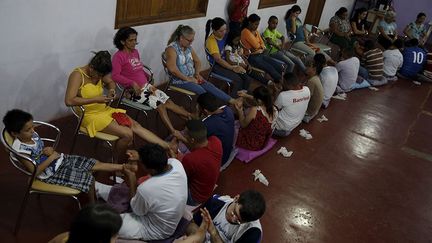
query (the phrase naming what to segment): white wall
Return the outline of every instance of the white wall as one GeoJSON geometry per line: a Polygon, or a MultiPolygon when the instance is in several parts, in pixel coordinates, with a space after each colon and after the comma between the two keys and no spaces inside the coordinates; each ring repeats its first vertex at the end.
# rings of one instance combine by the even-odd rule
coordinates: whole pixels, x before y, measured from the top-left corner
{"type": "MultiPolygon", "coordinates": [[[[0,116],[4,115],[7,110],[14,108],[19,108],[31,112],[36,119],[49,120],[66,115],[68,111],[63,102],[68,75],[74,67],[85,65],[92,56],[90,51],[105,49],[114,50],[112,40],[114,33],[115,0],[58,0],[54,1],[50,0],[27,1],[23,0],[1,0],[0,5],[0,29],[2,33],[0,43],[0,116]]],[[[209,0],[208,8],[206,17],[193,19],[154,24],[137,27],[139,44],[137,47],[145,63],[153,68],[157,82],[162,82],[165,77],[160,62],[160,56],[172,31],[181,23],[191,25],[197,32],[193,46],[204,63],[204,56],[203,46],[204,38],[204,28],[206,20],[217,16],[226,16],[226,7],[228,0],[209,0]]],[[[264,29],[269,16],[276,15],[282,20],[289,6],[284,6],[257,10],[259,0],[252,0],[249,9],[249,13],[256,13],[262,17],[260,30],[264,29]]],[[[334,12],[339,6],[336,0],[328,0],[324,11],[331,11],[323,14],[322,21],[328,16],[332,16],[334,12]]],[[[299,0],[297,4],[304,10],[300,17],[304,19],[309,4],[309,0],[299,0]]],[[[285,25],[280,21],[279,30],[285,32],[285,25]]],[[[340,1],[350,3],[352,0],[340,1]]]]}
{"type": "Polygon", "coordinates": [[[350,14],[355,2],[355,0],[326,0],[326,1],[321,17],[319,25],[319,28],[324,29],[328,28],[329,22],[331,17],[333,17],[336,11],[341,7],[346,7],[350,14]]]}

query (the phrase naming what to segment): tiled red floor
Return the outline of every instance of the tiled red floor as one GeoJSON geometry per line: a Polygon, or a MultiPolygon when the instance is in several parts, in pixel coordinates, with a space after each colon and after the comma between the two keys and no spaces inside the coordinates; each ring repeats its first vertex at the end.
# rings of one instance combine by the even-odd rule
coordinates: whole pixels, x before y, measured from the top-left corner
{"type": "MultiPolygon", "coordinates": [[[[425,154],[432,154],[431,127],[432,116],[428,112],[432,87],[429,83],[417,86],[407,81],[400,80],[393,84],[381,87],[379,91],[361,90],[349,94],[346,101],[333,100],[329,108],[321,111],[319,115],[325,114],[329,121],[321,124],[315,120],[308,124],[303,124],[287,138],[279,140],[275,147],[266,155],[248,164],[236,161],[222,173],[216,193],[234,195],[248,188],[257,189],[265,195],[267,202],[267,211],[262,220],[265,243],[294,242],[432,242],[432,197],[430,193],[432,186],[432,162],[404,151],[403,147],[419,151],[425,154]],[[253,181],[252,172],[259,168],[271,183],[268,187],[253,181]],[[288,160],[275,153],[281,145],[295,152],[288,160]],[[313,136],[313,140],[305,140],[297,134],[300,128],[308,129],[313,136]]],[[[41,197],[39,206],[37,197],[31,197],[21,229],[17,238],[11,234],[24,188],[21,184],[25,179],[6,163],[6,157],[2,150],[0,156],[3,162],[0,166],[0,193],[2,197],[0,204],[0,232],[3,242],[45,242],[56,234],[67,229],[69,222],[76,210],[71,200],[53,197],[41,197]]],[[[73,125],[68,118],[57,122],[63,131],[61,150],[68,152],[73,125]]],[[[95,147],[85,138],[81,138],[76,153],[95,156],[95,147]]],[[[162,136],[163,127],[159,126],[155,114],[150,114],[146,127],[157,130],[162,136]]],[[[98,146],[96,156],[103,157],[104,147],[98,146]]],[[[175,96],[176,102],[182,98],[175,96]]]]}

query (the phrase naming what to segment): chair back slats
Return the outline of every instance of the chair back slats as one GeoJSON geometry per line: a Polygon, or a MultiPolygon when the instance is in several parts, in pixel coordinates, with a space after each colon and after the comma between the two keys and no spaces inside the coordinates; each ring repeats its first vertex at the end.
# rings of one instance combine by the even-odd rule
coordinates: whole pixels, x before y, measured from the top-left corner
{"type": "MultiPolygon", "coordinates": [[[[35,174],[37,167],[36,161],[30,157],[26,155],[20,153],[12,148],[13,141],[13,137],[4,129],[3,129],[1,138],[2,142],[6,149],[9,154],[9,159],[13,166],[26,175],[31,177],[32,182],[35,178],[35,174]],[[31,173],[26,166],[21,162],[23,160],[29,161],[33,167],[31,173]]],[[[48,127],[54,130],[56,134],[54,138],[40,138],[45,142],[51,142],[54,149],[57,147],[60,137],[61,133],[59,129],[55,126],[51,124],[44,122],[38,121],[34,121],[35,127],[43,126],[48,127]]]]}

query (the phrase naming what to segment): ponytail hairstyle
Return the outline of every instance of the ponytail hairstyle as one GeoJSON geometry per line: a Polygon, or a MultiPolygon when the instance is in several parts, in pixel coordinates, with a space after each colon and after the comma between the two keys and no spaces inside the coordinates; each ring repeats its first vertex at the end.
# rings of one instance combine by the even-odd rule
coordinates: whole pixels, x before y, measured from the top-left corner
{"type": "Polygon", "coordinates": [[[318,76],[322,71],[322,70],[326,64],[326,59],[324,55],[320,53],[316,54],[315,53],[314,60],[314,61],[316,69],[318,76]]]}
{"type": "Polygon", "coordinates": [[[106,51],[92,52],[96,55],[90,60],[89,65],[90,67],[103,76],[104,76],[111,72],[112,68],[111,60],[111,56],[109,52],[105,50],[106,51]]]}
{"type": "Polygon", "coordinates": [[[296,5],[293,6],[287,11],[284,19],[286,20],[289,19],[291,14],[299,11],[301,12],[301,10],[300,6],[296,5]]]}
{"type": "Polygon", "coordinates": [[[256,14],[253,14],[249,15],[249,17],[245,18],[243,21],[241,29],[247,28],[249,24],[255,22],[260,21],[260,17],[256,14]]]}
{"type": "Polygon", "coordinates": [[[186,25],[179,25],[176,29],[171,35],[167,44],[167,45],[171,44],[171,43],[179,40],[180,36],[191,35],[189,34],[194,34],[195,32],[190,26],[186,25]]]}
{"type": "Polygon", "coordinates": [[[259,100],[262,102],[265,107],[266,111],[267,114],[272,118],[273,118],[274,110],[273,99],[271,93],[267,87],[263,86],[259,86],[253,90],[253,95],[254,99],[259,100]]]}
{"type": "Polygon", "coordinates": [[[226,21],[223,19],[219,17],[217,17],[213,19],[209,19],[206,24],[205,35],[205,40],[207,39],[210,33],[210,28],[214,31],[216,31],[220,29],[223,25],[226,25],[226,21]]]}

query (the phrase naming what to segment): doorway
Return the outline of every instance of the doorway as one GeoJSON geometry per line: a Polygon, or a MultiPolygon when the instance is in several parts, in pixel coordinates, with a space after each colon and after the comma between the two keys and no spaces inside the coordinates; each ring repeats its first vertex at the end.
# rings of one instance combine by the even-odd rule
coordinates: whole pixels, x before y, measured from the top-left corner
{"type": "Polygon", "coordinates": [[[322,12],[326,2],[326,0],[310,0],[309,6],[307,12],[305,19],[304,24],[310,24],[316,26],[318,26],[321,18],[322,12]]]}

